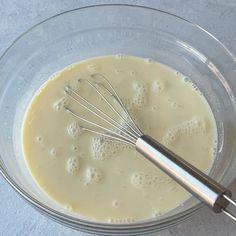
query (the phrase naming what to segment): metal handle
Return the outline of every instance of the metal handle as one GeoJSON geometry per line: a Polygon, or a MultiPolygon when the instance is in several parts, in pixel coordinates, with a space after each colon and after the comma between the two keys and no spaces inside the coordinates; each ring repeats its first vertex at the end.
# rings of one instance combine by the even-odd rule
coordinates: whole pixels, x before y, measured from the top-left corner
{"type": "Polygon", "coordinates": [[[136,145],[136,149],[148,159],[160,168],[167,174],[175,180],[187,190],[211,208],[215,213],[223,212],[236,221],[236,218],[228,212],[225,208],[231,203],[236,206],[236,204],[231,198],[231,191],[225,188],[205,174],[196,168],[174,153],[152,138],[148,135],[144,135],[137,139],[136,145]]]}

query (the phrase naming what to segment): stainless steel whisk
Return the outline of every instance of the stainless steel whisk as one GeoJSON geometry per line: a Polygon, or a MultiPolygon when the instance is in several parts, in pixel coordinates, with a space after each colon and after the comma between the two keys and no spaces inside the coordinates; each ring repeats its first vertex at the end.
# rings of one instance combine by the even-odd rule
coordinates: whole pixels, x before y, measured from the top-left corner
{"type": "Polygon", "coordinates": [[[113,140],[134,146],[136,150],[166,173],[192,194],[207,205],[216,213],[223,212],[236,222],[236,217],[226,209],[231,204],[236,207],[236,202],[231,199],[232,192],[225,188],[208,176],[171,151],[148,135],[143,134],[130,115],[122,100],[118,95],[114,88],[104,75],[97,73],[90,75],[90,79],[79,79],[78,82],[82,87],[85,82],[98,97],[97,101],[99,100],[106,104],[106,109],[101,109],[93,103],[86,97],[81,95],[79,89],[74,89],[69,86],[65,87],[64,91],[70,99],[82,107],[94,117],[96,121],[88,119],[80,114],[78,114],[69,106],[65,107],[65,110],[89,126],[81,126],[82,130],[91,132],[113,140]],[[113,116],[109,115],[112,111],[113,116]]]}

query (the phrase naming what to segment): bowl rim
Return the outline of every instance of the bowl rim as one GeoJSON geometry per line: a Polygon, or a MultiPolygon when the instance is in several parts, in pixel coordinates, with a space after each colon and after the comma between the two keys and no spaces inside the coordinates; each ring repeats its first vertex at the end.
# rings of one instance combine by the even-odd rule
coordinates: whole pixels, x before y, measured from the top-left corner
{"type": "MultiPolygon", "coordinates": [[[[3,177],[16,192],[35,208],[44,214],[61,223],[65,222],[70,224],[85,227],[89,227],[94,230],[98,229],[103,230],[135,230],[142,229],[146,227],[156,227],[160,226],[167,227],[173,225],[182,221],[190,217],[197,211],[205,205],[200,202],[197,203],[193,206],[186,210],[173,215],[166,218],[157,220],[158,219],[153,218],[143,221],[139,221],[134,223],[124,224],[113,224],[104,222],[98,222],[75,217],[69,216],[59,211],[53,209],[45,205],[26,192],[21,186],[14,181],[4,168],[0,159],[0,173],[3,177]]],[[[197,28],[206,34],[220,45],[227,53],[236,64],[236,58],[230,50],[217,38],[209,32],[197,24],[190,21],[182,17],[172,13],[162,10],[155,8],[142,5],[130,4],[96,4],[76,8],[62,12],[47,18],[32,26],[18,36],[5,50],[0,57],[0,63],[7,54],[17,42],[21,40],[26,35],[39,26],[49,21],[62,15],[81,10],[93,8],[106,7],[125,7],[138,8],[152,11],[161,13],[176,18],[197,28]]],[[[93,230],[89,230],[90,232],[93,230]]]]}

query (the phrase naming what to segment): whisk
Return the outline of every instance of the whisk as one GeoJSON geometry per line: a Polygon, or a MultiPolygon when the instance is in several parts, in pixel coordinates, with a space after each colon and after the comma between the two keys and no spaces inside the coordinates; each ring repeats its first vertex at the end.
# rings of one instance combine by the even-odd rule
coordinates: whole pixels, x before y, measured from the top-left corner
{"type": "Polygon", "coordinates": [[[230,211],[226,209],[230,204],[236,207],[236,202],[231,199],[232,194],[231,191],[222,186],[214,180],[187,162],[179,156],[148,135],[144,134],[136,124],[134,120],[130,115],[129,112],[124,103],[114,88],[108,80],[103,74],[96,73],[91,75],[89,79],[82,78],[78,79],[79,87],[88,86],[92,89],[93,93],[97,95],[96,101],[99,101],[106,105],[106,109],[102,109],[90,101],[90,96],[85,96],[80,93],[80,89],[74,89],[68,85],[64,89],[65,94],[78,105],[84,108],[90,115],[89,117],[95,119],[88,119],[83,115],[79,114],[69,106],[64,107],[66,111],[87,125],[86,126],[80,125],[82,130],[94,133],[119,142],[131,145],[136,148],[137,151],[161,169],[192,194],[207,205],[216,213],[223,212],[236,222],[236,217],[230,211]]]}

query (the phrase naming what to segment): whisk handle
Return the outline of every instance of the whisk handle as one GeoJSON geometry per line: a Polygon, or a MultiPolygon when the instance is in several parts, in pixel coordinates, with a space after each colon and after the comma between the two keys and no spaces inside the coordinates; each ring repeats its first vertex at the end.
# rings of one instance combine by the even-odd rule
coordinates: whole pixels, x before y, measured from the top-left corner
{"type": "Polygon", "coordinates": [[[167,174],[171,177],[200,200],[209,206],[214,212],[218,213],[225,209],[230,202],[226,199],[231,197],[231,192],[225,188],[208,176],[196,168],[174,153],[152,138],[148,135],[144,135],[137,139],[136,146],[137,151],[144,155],[148,159],[160,168],[167,174]]]}

